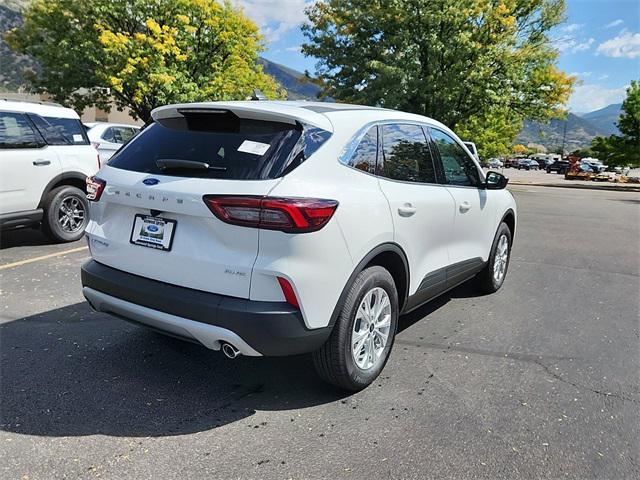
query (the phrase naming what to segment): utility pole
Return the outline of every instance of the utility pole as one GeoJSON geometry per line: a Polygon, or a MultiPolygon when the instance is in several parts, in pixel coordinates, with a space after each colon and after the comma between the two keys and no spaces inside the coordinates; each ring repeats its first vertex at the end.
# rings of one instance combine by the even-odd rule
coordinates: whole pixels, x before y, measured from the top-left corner
{"type": "Polygon", "coordinates": [[[562,142],[561,159],[564,158],[565,150],[565,145],[566,137],[567,125],[568,121],[566,118],[564,122],[563,137],[562,142]]]}

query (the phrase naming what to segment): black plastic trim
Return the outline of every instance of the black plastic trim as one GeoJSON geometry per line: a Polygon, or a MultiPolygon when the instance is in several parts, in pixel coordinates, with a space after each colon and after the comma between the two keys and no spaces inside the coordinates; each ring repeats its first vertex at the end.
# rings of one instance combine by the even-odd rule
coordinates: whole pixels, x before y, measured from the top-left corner
{"type": "Polygon", "coordinates": [[[402,313],[406,313],[417,308],[475,276],[487,264],[480,257],[476,257],[441,268],[427,274],[422,281],[415,293],[408,297],[406,307],[402,313]]]}
{"type": "Polygon", "coordinates": [[[402,260],[405,271],[407,288],[405,290],[402,300],[402,305],[405,306],[407,302],[409,280],[410,278],[408,261],[405,253],[400,246],[394,243],[384,243],[371,250],[358,264],[350,276],[344,287],[332,314],[328,328],[332,329],[342,309],[350,288],[358,274],[363,271],[366,266],[379,254],[387,252],[392,252],[398,254],[402,260]]]}
{"type": "Polygon", "coordinates": [[[90,260],[82,266],[81,273],[82,285],[123,300],[184,318],[224,328],[236,333],[253,348],[265,356],[285,356],[311,352],[320,347],[326,340],[331,332],[331,328],[307,329],[300,310],[284,302],[263,302],[221,295],[173,285],[124,272],[99,263],[94,260],[90,260]]]}
{"type": "Polygon", "coordinates": [[[81,172],[73,171],[68,172],[64,172],[54,177],[47,185],[43,191],[41,198],[38,205],[39,208],[43,208],[46,197],[56,184],[69,179],[78,180],[82,182],[86,182],[87,176],[81,172]]]}
{"type": "Polygon", "coordinates": [[[40,207],[39,209],[25,211],[0,214],[0,228],[10,228],[29,225],[40,222],[43,216],[43,211],[40,207]]]}
{"type": "Polygon", "coordinates": [[[513,238],[514,240],[517,227],[517,220],[516,215],[513,209],[509,208],[503,215],[499,224],[505,221],[506,217],[510,215],[514,217],[514,222],[513,231],[511,231],[512,242],[513,244],[513,238]]]}

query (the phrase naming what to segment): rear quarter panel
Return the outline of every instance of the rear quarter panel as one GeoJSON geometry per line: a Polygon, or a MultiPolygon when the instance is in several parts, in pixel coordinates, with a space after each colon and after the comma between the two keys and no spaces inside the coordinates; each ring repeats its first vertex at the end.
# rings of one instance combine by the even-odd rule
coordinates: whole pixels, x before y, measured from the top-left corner
{"type": "Polygon", "coordinates": [[[94,175],[100,167],[98,160],[98,152],[92,145],[66,145],[64,146],[56,146],[54,147],[60,159],[63,173],[68,172],[79,172],[87,176],[94,175]]]}
{"type": "Polygon", "coordinates": [[[280,289],[272,289],[273,298],[269,298],[269,284],[273,285],[274,281],[266,278],[281,274],[290,280],[298,297],[306,324],[310,328],[319,328],[327,325],[344,287],[357,264],[375,247],[383,243],[393,241],[393,229],[388,204],[381,191],[376,177],[340,164],[337,159],[342,147],[351,134],[351,130],[336,134],[308,160],[288,175],[270,192],[270,196],[311,197],[337,200],[340,204],[330,222],[318,232],[294,235],[265,230],[260,230],[259,252],[254,269],[251,298],[258,300],[282,300],[280,289]]]}

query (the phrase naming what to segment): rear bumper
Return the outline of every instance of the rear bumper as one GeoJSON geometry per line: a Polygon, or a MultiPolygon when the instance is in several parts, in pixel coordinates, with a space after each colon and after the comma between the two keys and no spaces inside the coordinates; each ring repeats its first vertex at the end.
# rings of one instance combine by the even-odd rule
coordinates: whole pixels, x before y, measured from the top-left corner
{"type": "Polygon", "coordinates": [[[221,342],[231,343],[246,355],[255,356],[259,355],[272,356],[294,355],[314,351],[325,342],[331,331],[329,327],[311,330],[306,328],[300,311],[285,302],[266,302],[235,298],[172,285],[131,274],[103,265],[92,259],[82,266],[81,274],[84,296],[95,309],[176,336],[201,343],[207,347],[216,350],[220,349],[221,342]]]}

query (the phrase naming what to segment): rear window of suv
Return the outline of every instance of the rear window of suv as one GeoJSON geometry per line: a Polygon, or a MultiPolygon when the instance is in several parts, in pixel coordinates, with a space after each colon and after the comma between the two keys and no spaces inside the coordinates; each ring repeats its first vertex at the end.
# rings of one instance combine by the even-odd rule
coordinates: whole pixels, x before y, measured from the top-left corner
{"type": "Polygon", "coordinates": [[[284,175],[303,162],[329,138],[330,132],[306,125],[239,118],[231,111],[198,111],[193,113],[181,112],[183,116],[162,119],[151,124],[112,157],[108,163],[112,167],[144,173],[187,177],[256,180],[276,178],[284,175]]]}

